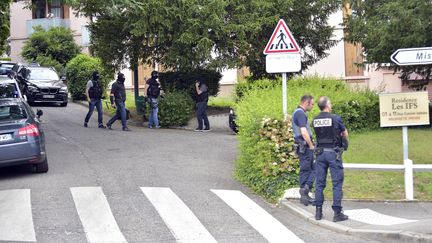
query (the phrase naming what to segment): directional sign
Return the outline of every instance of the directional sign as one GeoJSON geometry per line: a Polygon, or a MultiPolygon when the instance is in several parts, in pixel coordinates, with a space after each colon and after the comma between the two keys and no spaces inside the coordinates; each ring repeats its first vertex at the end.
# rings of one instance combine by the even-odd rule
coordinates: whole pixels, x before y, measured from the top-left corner
{"type": "Polygon", "coordinates": [[[300,53],[300,50],[297,43],[293,37],[293,36],[291,32],[283,19],[280,19],[270,39],[263,52],[265,55],[270,54],[296,53],[300,53]]]}
{"type": "Polygon", "coordinates": [[[426,47],[422,48],[413,48],[399,49],[391,55],[391,60],[395,63],[399,65],[423,65],[432,64],[432,47],[426,47]]]}

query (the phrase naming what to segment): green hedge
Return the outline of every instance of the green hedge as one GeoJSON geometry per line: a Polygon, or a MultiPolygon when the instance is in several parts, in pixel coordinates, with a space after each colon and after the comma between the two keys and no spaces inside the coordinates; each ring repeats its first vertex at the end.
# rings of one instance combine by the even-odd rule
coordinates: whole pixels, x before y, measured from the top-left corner
{"type": "Polygon", "coordinates": [[[184,91],[167,91],[159,100],[159,114],[160,124],[162,127],[181,126],[186,125],[191,118],[193,114],[194,102],[188,93],[184,91]]]}
{"type": "Polygon", "coordinates": [[[214,71],[210,70],[197,70],[193,72],[167,72],[159,74],[160,78],[161,85],[164,90],[183,90],[190,94],[193,97],[195,93],[195,89],[194,85],[197,79],[203,79],[207,82],[209,89],[209,96],[217,96],[220,87],[219,82],[222,76],[219,72],[214,71]]]}
{"type": "Polygon", "coordinates": [[[114,79],[113,73],[109,72],[104,69],[100,60],[85,54],[80,54],[72,59],[66,66],[66,75],[68,83],[69,90],[74,100],[86,100],[85,89],[87,83],[92,77],[92,73],[97,70],[100,74],[100,78],[102,87],[105,92],[109,82],[114,79]]]}
{"type": "MultiPolygon", "coordinates": [[[[275,150],[271,142],[264,140],[261,132],[265,127],[264,118],[276,121],[272,129],[273,133],[281,134],[286,130],[291,133],[290,121],[285,122],[287,128],[279,124],[283,118],[282,109],[282,97],[281,80],[276,81],[276,84],[270,83],[266,86],[261,82],[275,82],[275,81],[263,80],[257,83],[258,88],[248,88],[244,95],[235,106],[239,131],[238,137],[239,141],[240,155],[236,163],[236,177],[255,191],[268,199],[275,200],[283,194],[284,190],[298,184],[298,171],[279,163],[273,164],[276,158],[285,157],[288,150],[275,150]]],[[[290,115],[298,105],[302,95],[308,93],[314,96],[316,100],[321,96],[325,95],[329,97],[333,106],[333,112],[341,116],[349,132],[367,129],[373,129],[379,127],[379,114],[378,95],[370,91],[351,91],[344,81],[312,77],[289,80],[288,85],[288,111],[290,115]]],[[[284,145],[290,146],[292,142],[291,134],[286,134],[282,140],[284,145]]],[[[309,114],[309,122],[320,112],[316,105],[309,114]]],[[[290,156],[291,162],[296,161],[290,156]]],[[[299,168],[294,163],[293,168],[299,168]]]]}
{"type": "Polygon", "coordinates": [[[254,80],[256,81],[250,80],[243,80],[239,82],[235,85],[235,99],[237,102],[241,100],[248,92],[252,90],[263,89],[269,89],[273,88],[278,85],[280,81],[278,80],[263,79],[261,80],[254,80]]]}

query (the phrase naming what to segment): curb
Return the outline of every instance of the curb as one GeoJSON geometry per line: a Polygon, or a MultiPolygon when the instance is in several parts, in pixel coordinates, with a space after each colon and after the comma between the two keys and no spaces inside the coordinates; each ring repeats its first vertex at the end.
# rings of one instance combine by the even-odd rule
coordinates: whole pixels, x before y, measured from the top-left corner
{"type": "Polygon", "coordinates": [[[372,239],[376,239],[378,237],[383,237],[385,242],[416,242],[420,243],[427,242],[432,242],[432,235],[407,231],[378,230],[361,229],[357,229],[350,227],[338,224],[324,219],[316,221],[313,214],[296,205],[284,199],[279,202],[282,206],[289,209],[293,212],[307,221],[313,224],[336,232],[341,233],[355,235],[372,239]]]}

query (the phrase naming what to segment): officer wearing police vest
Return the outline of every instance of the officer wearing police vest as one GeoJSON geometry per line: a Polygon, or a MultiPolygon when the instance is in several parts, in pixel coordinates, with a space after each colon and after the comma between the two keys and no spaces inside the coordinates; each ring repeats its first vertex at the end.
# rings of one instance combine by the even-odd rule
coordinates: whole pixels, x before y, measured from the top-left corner
{"type": "Polygon", "coordinates": [[[89,118],[90,119],[95,107],[96,107],[98,114],[98,127],[103,129],[106,128],[103,124],[103,119],[102,100],[103,93],[100,81],[99,80],[100,76],[98,72],[99,71],[94,71],[92,75],[92,79],[87,82],[86,89],[86,93],[87,99],[89,103],[89,110],[85,118],[84,125],[84,127],[88,127],[89,118]]]}
{"type": "Polygon", "coordinates": [[[328,167],[330,170],[333,187],[333,203],[332,208],[334,212],[333,222],[335,222],[347,220],[348,218],[342,211],[342,207],[341,202],[343,195],[342,189],[344,177],[342,158],[342,152],[347,149],[348,145],[347,140],[348,136],[348,132],[340,117],[331,113],[332,109],[331,103],[328,97],[324,96],[318,100],[318,106],[321,112],[318,116],[313,119],[313,125],[317,141],[317,148],[315,149],[316,159],[316,199],[316,209],[315,220],[322,220],[322,207],[324,200],[323,190],[326,186],[326,182],[328,167]]]}
{"type": "Polygon", "coordinates": [[[314,166],[313,161],[314,160],[313,155],[314,146],[312,138],[312,133],[309,125],[307,116],[306,112],[312,110],[314,103],[314,98],[310,95],[307,94],[302,96],[301,100],[299,105],[292,115],[292,124],[295,141],[296,152],[299,158],[300,162],[300,170],[299,174],[300,184],[300,202],[306,206],[310,204],[314,204],[314,200],[309,197],[309,191],[312,189],[315,178],[314,166]]]}

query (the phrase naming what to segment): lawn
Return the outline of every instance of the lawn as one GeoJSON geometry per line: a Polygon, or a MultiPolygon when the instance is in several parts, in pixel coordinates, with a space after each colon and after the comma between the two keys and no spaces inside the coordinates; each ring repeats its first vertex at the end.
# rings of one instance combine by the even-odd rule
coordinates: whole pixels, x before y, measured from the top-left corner
{"type": "MultiPolygon", "coordinates": [[[[344,162],[349,163],[370,163],[393,164],[403,164],[402,137],[402,128],[396,129],[384,129],[377,131],[356,134],[354,133],[350,134],[350,145],[349,149],[344,155],[344,162]]],[[[363,199],[380,199],[399,200],[405,198],[404,185],[404,172],[381,172],[353,171],[345,170],[344,193],[344,198],[363,199]]],[[[423,129],[408,129],[409,143],[409,158],[416,164],[432,164],[432,152],[430,145],[430,140],[432,137],[432,128],[425,128],[423,129]]],[[[432,172],[414,172],[414,187],[415,191],[414,198],[421,200],[432,200],[432,172]]],[[[331,198],[331,181],[326,188],[326,198],[331,198]]]]}
{"type": "MultiPolygon", "coordinates": [[[[126,103],[125,101],[126,108],[130,110],[133,116],[133,118],[136,118],[136,108],[135,102],[134,91],[132,90],[126,90],[126,103]]],[[[112,115],[114,114],[116,110],[115,109],[111,107],[109,98],[109,94],[108,94],[106,99],[103,100],[103,108],[104,112],[112,115]]],[[[143,91],[140,90],[140,95],[143,95],[143,91]]]]}

